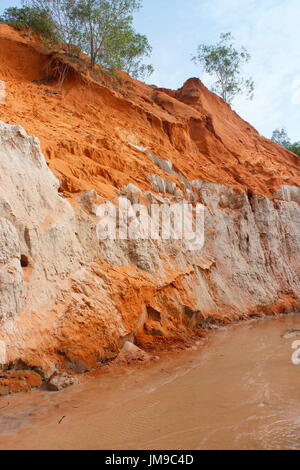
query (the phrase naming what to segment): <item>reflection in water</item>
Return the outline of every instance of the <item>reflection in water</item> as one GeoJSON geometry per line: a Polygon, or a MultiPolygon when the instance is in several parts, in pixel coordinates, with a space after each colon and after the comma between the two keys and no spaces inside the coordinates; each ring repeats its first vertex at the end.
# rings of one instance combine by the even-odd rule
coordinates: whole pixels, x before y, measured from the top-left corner
{"type": "Polygon", "coordinates": [[[159,361],[148,366],[138,366],[125,370],[83,379],[83,383],[58,394],[41,391],[0,398],[0,448],[101,449],[300,449],[300,367],[292,364],[292,344],[297,338],[284,335],[286,331],[300,329],[300,317],[296,315],[251,322],[213,333],[206,345],[198,349],[165,356],[159,361]]]}

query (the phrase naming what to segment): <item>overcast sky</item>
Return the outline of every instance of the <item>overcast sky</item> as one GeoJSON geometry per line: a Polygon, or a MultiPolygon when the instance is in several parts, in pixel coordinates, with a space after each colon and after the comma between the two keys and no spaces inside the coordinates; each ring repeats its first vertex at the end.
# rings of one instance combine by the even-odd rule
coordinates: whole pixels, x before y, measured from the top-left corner
{"type": "MultiPolygon", "coordinates": [[[[238,45],[245,45],[252,57],[251,62],[243,68],[245,75],[253,76],[256,86],[254,101],[249,101],[239,97],[235,99],[233,107],[241,116],[255,126],[259,132],[267,137],[271,137],[272,131],[277,127],[285,126],[292,141],[300,140],[300,45],[299,36],[300,0],[144,0],[144,7],[135,17],[135,25],[138,32],[146,34],[153,48],[153,52],[151,60],[155,68],[155,72],[148,81],[159,86],[177,89],[190,77],[197,76],[209,87],[209,78],[189,60],[195,52],[199,43],[216,43],[221,32],[232,32],[238,45]]],[[[13,5],[17,6],[21,3],[16,0],[0,0],[1,9],[13,5]]]]}

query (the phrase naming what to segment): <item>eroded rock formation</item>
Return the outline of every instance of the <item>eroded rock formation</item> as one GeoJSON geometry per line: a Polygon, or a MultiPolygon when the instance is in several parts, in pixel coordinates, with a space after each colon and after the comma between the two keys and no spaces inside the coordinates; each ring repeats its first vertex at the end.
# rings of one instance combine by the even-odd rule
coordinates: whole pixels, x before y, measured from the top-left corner
{"type": "MultiPolygon", "coordinates": [[[[251,316],[296,311],[300,303],[300,170],[298,157],[260,136],[251,126],[240,119],[222,100],[211,93],[196,79],[189,80],[179,91],[160,90],[135,81],[124,75],[116,90],[113,80],[106,77],[101,84],[87,74],[83,77],[73,69],[59,93],[55,77],[46,81],[47,62],[49,58],[33,40],[29,41],[7,27],[0,27],[0,50],[0,79],[6,80],[7,100],[0,110],[0,185],[0,361],[6,368],[33,371],[46,380],[58,371],[84,372],[114,359],[128,340],[148,350],[183,343],[196,336],[211,323],[222,324],[251,316]],[[98,205],[110,203],[121,212],[141,203],[151,220],[151,204],[170,206],[185,203],[204,205],[205,245],[199,250],[182,240],[143,239],[101,240],[97,237],[98,205]],[[9,51],[13,50],[24,55],[23,71],[9,51]]],[[[142,229],[137,220],[134,230],[141,234],[142,229]]]]}

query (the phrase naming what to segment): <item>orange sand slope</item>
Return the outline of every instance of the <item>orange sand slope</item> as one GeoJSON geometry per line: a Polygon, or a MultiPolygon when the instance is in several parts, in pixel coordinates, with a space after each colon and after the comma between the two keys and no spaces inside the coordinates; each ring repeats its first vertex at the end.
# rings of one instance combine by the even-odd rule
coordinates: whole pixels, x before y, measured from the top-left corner
{"type": "MultiPolygon", "coordinates": [[[[136,183],[143,189],[150,189],[148,174],[157,173],[157,168],[151,160],[129,144],[141,145],[162,159],[171,161],[174,167],[191,181],[197,179],[226,185],[245,191],[249,189],[254,193],[269,195],[283,184],[300,185],[300,170],[299,159],[291,153],[259,135],[251,125],[244,121],[221,99],[206,89],[198,79],[189,79],[179,91],[158,89],[132,79],[123,72],[118,82],[105,73],[94,79],[87,73],[81,74],[71,69],[61,88],[52,56],[46,53],[36,40],[29,40],[5,25],[0,26],[0,79],[6,82],[7,92],[7,104],[0,107],[0,119],[10,124],[21,124],[29,134],[33,133],[40,139],[43,151],[52,170],[61,181],[61,188],[66,196],[93,188],[101,195],[111,199],[115,194],[114,187],[119,188],[130,182],[136,183]]],[[[184,186],[178,178],[167,176],[184,190],[184,186]]],[[[162,178],[165,171],[160,170],[162,178]]]]}

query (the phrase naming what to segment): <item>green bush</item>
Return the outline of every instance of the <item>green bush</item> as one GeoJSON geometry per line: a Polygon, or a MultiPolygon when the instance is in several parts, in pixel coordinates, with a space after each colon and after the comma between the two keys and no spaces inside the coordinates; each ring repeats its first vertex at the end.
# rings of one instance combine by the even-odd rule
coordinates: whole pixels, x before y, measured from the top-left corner
{"type": "Polygon", "coordinates": [[[300,142],[296,142],[294,143],[289,146],[289,150],[294,153],[298,155],[300,158],[300,142]]]}
{"type": "Polygon", "coordinates": [[[27,7],[22,8],[12,7],[5,10],[3,15],[0,20],[1,22],[9,25],[13,27],[18,30],[28,29],[30,33],[36,33],[42,35],[42,37],[52,41],[54,41],[56,37],[53,22],[51,17],[46,10],[27,7]]]}
{"type": "Polygon", "coordinates": [[[300,142],[296,142],[292,143],[289,137],[285,128],[280,129],[278,128],[273,131],[272,137],[272,141],[284,147],[292,152],[296,154],[300,157],[300,142]]]}

